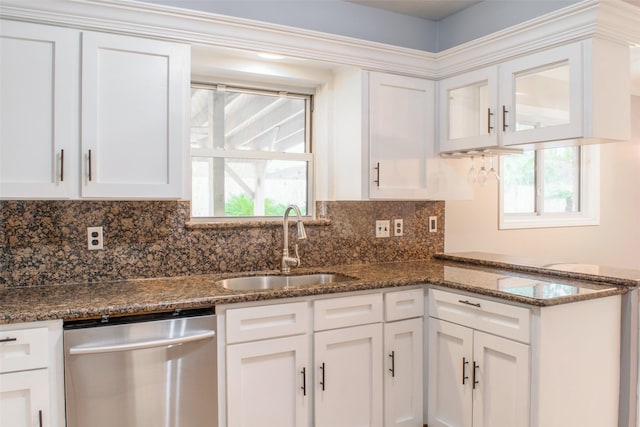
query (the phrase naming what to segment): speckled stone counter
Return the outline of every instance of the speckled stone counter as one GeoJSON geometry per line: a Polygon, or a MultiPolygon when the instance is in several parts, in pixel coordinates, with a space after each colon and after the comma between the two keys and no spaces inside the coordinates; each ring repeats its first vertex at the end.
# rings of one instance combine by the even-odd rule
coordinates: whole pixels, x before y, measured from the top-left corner
{"type": "Polygon", "coordinates": [[[531,273],[550,275],[556,277],[575,279],[613,284],[621,286],[640,287],[640,270],[616,268],[602,265],[571,262],[560,262],[546,259],[521,257],[491,253],[479,252],[460,252],[456,253],[435,254],[436,259],[455,261],[481,266],[499,268],[531,273]]]}
{"type": "MultiPolygon", "coordinates": [[[[509,301],[537,306],[554,305],[625,293],[625,287],[523,274],[517,272],[436,260],[413,261],[350,265],[296,270],[294,274],[321,272],[339,273],[355,278],[351,281],[322,285],[251,291],[234,291],[222,288],[216,281],[225,278],[248,274],[222,274],[67,285],[39,286],[8,289],[0,289],[0,323],[13,323],[39,320],[62,319],[66,320],[93,317],[204,307],[220,304],[287,298],[424,284],[436,285],[499,298],[509,301]],[[539,299],[527,294],[510,293],[515,281],[525,280],[524,285],[540,284],[573,286],[574,292],[547,299],[539,299]]],[[[276,274],[275,270],[261,273],[276,274]]]]}

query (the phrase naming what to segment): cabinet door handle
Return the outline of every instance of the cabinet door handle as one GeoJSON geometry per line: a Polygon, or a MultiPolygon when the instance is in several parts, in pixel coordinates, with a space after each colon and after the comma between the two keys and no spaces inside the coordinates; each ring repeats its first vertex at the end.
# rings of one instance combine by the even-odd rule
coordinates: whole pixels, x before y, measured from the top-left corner
{"type": "Polygon", "coordinates": [[[64,149],[61,149],[60,152],[60,181],[63,182],[64,180],[64,149]]]}
{"type": "Polygon", "coordinates": [[[490,134],[492,133],[490,132],[494,129],[492,125],[491,127],[491,118],[493,115],[492,111],[491,113],[491,108],[488,108],[487,111],[487,133],[490,134]]]}
{"type": "Polygon", "coordinates": [[[8,337],[6,338],[0,339],[0,343],[13,342],[17,341],[17,338],[8,337]]]}
{"type": "Polygon", "coordinates": [[[503,105],[502,108],[502,131],[505,132],[508,126],[506,119],[506,115],[509,111],[507,110],[505,105],[503,105]]]}
{"type": "Polygon", "coordinates": [[[321,365],[320,370],[321,368],[322,374],[320,384],[322,388],[322,391],[325,391],[325,365],[324,361],[321,365]]]}
{"type": "Polygon", "coordinates": [[[472,388],[475,389],[477,384],[479,384],[479,381],[477,381],[477,369],[479,369],[479,366],[474,360],[473,365],[473,381],[472,388]]]}
{"type": "Polygon", "coordinates": [[[39,410],[38,415],[39,423],[39,427],[43,427],[43,411],[41,410],[39,410]]]}
{"type": "Polygon", "coordinates": [[[302,375],[302,384],[301,388],[303,391],[303,396],[306,396],[306,367],[303,367],[301,372],[300,372],[302,375]]]}
{"type": "Polygon", "coordinates": [[[391,373],[392,377],[395,377],[395,351],[392,351],[390,355],[389,353],[389,357],[391,358],[391,367],[389,370],[391,373]]]}
{"type": "Polygon", "coordinates": [[[90,148],[88,151],[88,180],[91,181],[92,181],[92,151],[90,148]]]}
{"type": "Polygon", "coordinates": [[[464,385],[466,384],[466,380],[470,379],[469,378],[466,374],[466,367],[469,363],[464,356],[462,359],[462,385],[464,385]]]}
{"type": "Polygon", "coordinates": [[[376,167],[373,168],[377,171],[376,178],[376,180],[374,180],[374,183],[376,183],[377,187],[380,187],[380,164],[381,163],[377,162],[376,167]]]}
{"type": "Polygon", "coordinates": [[[479,303],[473,303],[468,300],[458,300],[458,302],[463,304],[472,306],[480,308],[481,306],[481,304],[479,303]]]}

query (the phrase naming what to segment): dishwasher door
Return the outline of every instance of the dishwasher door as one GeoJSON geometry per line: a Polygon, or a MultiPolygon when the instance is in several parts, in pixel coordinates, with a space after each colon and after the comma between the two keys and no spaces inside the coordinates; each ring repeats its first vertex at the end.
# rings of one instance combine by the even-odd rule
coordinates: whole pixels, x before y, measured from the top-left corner
{"type": "Polygon", "coordinates": [[[209,309],[207,314],[190,312],[180,317],[172,313],[148,317],[134,316],[106,320],[69,322],[64,325],[65,373],[65,384],[67,427],[217,427],[216,318],[209,309]]]}

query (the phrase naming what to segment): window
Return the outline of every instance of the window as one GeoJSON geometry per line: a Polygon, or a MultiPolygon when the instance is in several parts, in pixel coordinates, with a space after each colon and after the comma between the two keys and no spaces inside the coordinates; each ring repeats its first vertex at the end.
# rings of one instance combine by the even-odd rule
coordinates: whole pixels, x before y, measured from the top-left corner
{"type": "Polygon", "coordinates": [[[599,146],[584,146],[582,147],[567,147],[530,151],[519,154],[502,156],[501,161],[500,206],[500,229],[595,225],[599,224],[599,146]]]}
{"type": "Polygon", "coordinates": [[[313,159],[311,152],[310,131],[311,96],[269,91],[252,90],[206,85],[193,85],[191,92],[191,151],[192,173],[192,218],[246,218],[282,216],[287,204],[297,204],[304,215],[312,215],[312,181],[313,159]]]}

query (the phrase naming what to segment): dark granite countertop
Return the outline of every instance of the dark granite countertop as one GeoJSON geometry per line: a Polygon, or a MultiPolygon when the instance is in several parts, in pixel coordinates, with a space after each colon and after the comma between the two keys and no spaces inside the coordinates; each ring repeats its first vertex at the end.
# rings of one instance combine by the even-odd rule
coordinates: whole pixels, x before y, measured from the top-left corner
{"type": "MultiPolygon", "coordinates": [[[[527,274],[510,270],[434,259],[432,260],[350,265],[321,268],[296,269],[294,274],[321,272],[341,273],[355,278],[355,280],[330,284],[268,290],[248,291],[234,291],[222,288],[216,281],[225,278],[242,275],[253,275],[258,273],[245,273],[132,280],[115,282],[29,287],[6,288],[0,290],[0,324],[41,320],[62,319],[68,320],[93,317],[207,307],[218,304],[255,301],[425,284],[437,285],[536,306],[546,306],[627,293],[626,287],[608,283],[596,283],[564,278],[527,274]]],[[[259,273],[274,274],[278,272],[271,271],[259,273]]]]}
{"type": "Polygon", "coordinates": [[[596,264],[591,264],[575,262],[560,262],[548,259],[523,257],[483,252],[459,252],[455,253],[436,254],[435,257],[442,260],[456,261],[481,266],[513,270],[523,272],[548,275],[556,277],[591,281],[630,287],[640,287],[640,270],[618,268],[596,264]]]}

